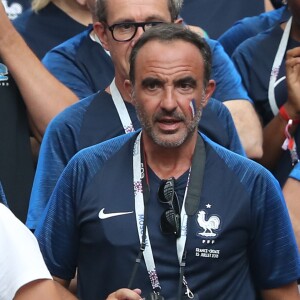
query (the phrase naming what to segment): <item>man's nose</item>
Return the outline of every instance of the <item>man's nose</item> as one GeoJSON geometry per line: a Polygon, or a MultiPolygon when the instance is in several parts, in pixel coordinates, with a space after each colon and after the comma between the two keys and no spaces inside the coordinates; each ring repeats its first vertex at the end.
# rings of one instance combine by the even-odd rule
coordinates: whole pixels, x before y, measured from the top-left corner
{"type": "Polygon", "coordinates": [[[175,94],[172,88],[170,87],[168,87],[164,92],[162,96],[161,102],[160,104],[161,108],[167,111],[172,111],[176,109],[178,105],[177,102],[175,94]]]}

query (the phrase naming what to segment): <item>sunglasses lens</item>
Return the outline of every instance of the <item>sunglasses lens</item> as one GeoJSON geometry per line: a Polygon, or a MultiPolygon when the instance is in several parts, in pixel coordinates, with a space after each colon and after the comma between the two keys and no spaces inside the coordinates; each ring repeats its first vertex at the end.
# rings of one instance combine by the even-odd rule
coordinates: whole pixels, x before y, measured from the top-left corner
{"type": "Polygon", "coordinates": [[[165,181],[161,184],[159,189],[158,194],[160,201],[164,203],[168,203],[172,201],[174,196],[174,180],[175,179],[171,178],[165,181]]]}
{"type": "Polygon", "coordinates": [[[171,210],[167,210],[162,214],[161,218],[161,222],[160,227],[161,225],[161,231],[166,234],[175,234],[178,238],[180,235],[180,219],[179,215],[177,215],[173,209],[169,209],[171,210]]]}

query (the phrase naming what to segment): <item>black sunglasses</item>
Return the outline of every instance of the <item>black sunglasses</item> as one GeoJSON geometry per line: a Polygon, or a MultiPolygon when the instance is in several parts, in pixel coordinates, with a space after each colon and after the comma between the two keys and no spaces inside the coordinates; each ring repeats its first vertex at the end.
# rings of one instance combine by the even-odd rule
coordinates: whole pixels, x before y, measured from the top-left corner
{"type": "Polygon", "coordinates": [[[178,197],[175,191],[175,181],[174,176],[166,180],[163,180],[159,188],[158,193],[159,200],[161,203],[168,204],[169,208],[162,213],[161,219],[160,226],[162,233],[167,234],[173,234],[177,237],[180,237],[181,233],[180,207],[178,197]]]}

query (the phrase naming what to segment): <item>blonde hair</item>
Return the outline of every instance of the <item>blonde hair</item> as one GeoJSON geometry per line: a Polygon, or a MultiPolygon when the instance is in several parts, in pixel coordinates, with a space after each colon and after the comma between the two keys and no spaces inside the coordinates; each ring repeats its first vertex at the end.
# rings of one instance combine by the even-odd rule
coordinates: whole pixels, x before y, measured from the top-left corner
{"type": "Polygon", "coordinates": [[[32,10],[36,12],[40,11],[42,9],[46,6],[52,1],[50,0],[33,0],[31,6],[32,10]]]}

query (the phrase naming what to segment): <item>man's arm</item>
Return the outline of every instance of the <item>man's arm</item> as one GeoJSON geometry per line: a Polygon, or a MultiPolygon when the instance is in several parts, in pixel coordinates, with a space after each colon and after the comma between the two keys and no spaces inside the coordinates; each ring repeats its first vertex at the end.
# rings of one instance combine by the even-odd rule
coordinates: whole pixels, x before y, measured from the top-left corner
{"type": "Polygon", "coordinates": [[[294,232],[299,250],[300,250],[300,204],[299,200],[300,190],[300,163],[298,162],[290,174],[283,188],[283,193],[289,212],[294,232]]]}
{"type": "Polygon", "coordinates": [[[263,155],[262,146],[262,139],[263,141],[262,132],[262,127],[260,121],[256,112],[253,106],[249,101],[245,100],[231,100],[223,102],[227,107],[231,113],[240,139],[248,157],[254,159],[259,158],[263,155]]]}
{"type": "Polygon", "coordinates": [[[13,300],[42,300],[40,299],[47,300],[76,300],[77,298],[66,289],[58,283],[53,280],[47,279],[40,279],[42,280],[37,280],[29,283],[20,288],[16,294],[13,300]]]}
{"type": "MultiPolygon", "coordinates": [[[[263,131],[263,157],[258,161],[262,164],[269,169],[273,169],[276,165],[283,151],[281,147],[285,139],[285,129],[287,122],[279,113],[266,125],[263,131]]],[[[286,58],[286,80],[287,84],[288,98],[284,106],[285,109],[289,117],[294,120],[300,120],[300,92],[299,94],[300,87],[300,46],[287,51],[286,58]]],[[[291,136],[299,125],[293,124],[289,130],[291,136]]]]}
{"type": "Polygon", "coordinates": [[[294,282],[283,286],[282,287],[273,289],[265,290],[262,291],[262,295],[264,300],[299,300],[300,298],[297,283],[298,282],[294,282]]]}
{"type": "Polygon", "coordinates": [[[16,82],[25,102],[32,124],[32,130],[40,141],[47,125],[52,118],[65,108],[78,100],[77,96],[50,74],[30,49],[12,25],[6,14],[2,3],[0,3],[0,56],[16,82]]]}

